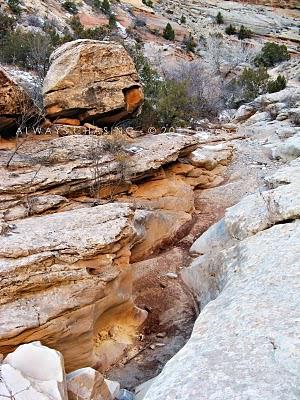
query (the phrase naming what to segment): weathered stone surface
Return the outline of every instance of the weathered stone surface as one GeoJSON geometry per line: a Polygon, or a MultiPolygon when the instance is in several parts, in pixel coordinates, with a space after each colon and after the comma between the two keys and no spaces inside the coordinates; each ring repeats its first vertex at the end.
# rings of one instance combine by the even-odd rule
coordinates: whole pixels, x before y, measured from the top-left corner
{"type": "Polygon", "coordinates": [[[1,276],[0,349],[5,355],[21,343],[37,340],[56,348],[64,354],[67,371],[96,363],[98,368],[102,370],[117,361],[136,333],[136,327],[145,319],[145,312],[141,312],[133,305],[131,269],[128,260],[141,260],[177,236],[185,225],[190,223],[193,210],[193,195],[191,187],[173,172],[164,173],[161,166],[174,163],[180,156],[184,157],[195,148],[196,142],[193,138],[177,134],[138,137],[135,142],[124,142],[124,149],[127,159],[126,177],[122,175],[115,153],[102,149],[108,138],[93,136],[73,136],[38,141],[28,138],[11,160],[9,167],[5,166],[13,153],[8,151],[1,153],[1,169],[0,272],[1,276]],[[94,207],[94,195],[101,197],[102,193],[90,193],[96,178],[102,191],[104,187],[129,191],[120,197],[118,203],[94,207]],[[153,177],[153,183],[132,184],[146,177],[153,177]],[[135,214],[127,205],[119,203],[130,203],[138,209],[135,214]]]}
{"type": "Polygon", "coordinates": [[[138,210],[135,214],[135,218],[142,230],[140,234],[141,240],[134,245],[132,249],[131,261],[134,262],[148,258],[157,251],[168,244],[175,243],[178,238],[182,236],[182,235],[189,226],[192,220],[192,216],[188,213],[180,211],[170,211],[164,209],[153,211],[143,210],[138,210]]]}
{"type": "Polygon", "coordinates": [[[113,399],[110,393],[102,375],[94,369],[88,367],[72,372],[67,375],[67,382],[68,400],[113,400],[113,399]]]}
{"type": "Polygon", "coordinates": [[[77,40],[65,44],[56,50],[51,57],[51,65],[46,77],[43,90],[46,113],[50,119],[69,117],[75,118],[85,122],[91,122],[99,125],[111,124],[127,117],[138,110],[143,101],[143,93],[135,67],[132,60],[122,45],[111,42],[88,40],[77,40]]]}
{"type": "MultiPolygon", "coordinates": [[[[265,2],[252,0],[254,4],[249,4],[250,2],[231,1],[221,0],[187,0],[183,3],[179,0],[163,0],[166,16],[171,14],[174,19],[180,20],[181,15],[185,15],[187,19],[187,25],[195,34],[201,30],[206,37],[214,30],[216,32],[215,19],[220,9],[226,25],[232,24],[236,26],[244,25],[249,28],[256,34],[264,36],[265,35],[273,39],[277,37],[296,41],[291,44],[296,51],[298,41],[296,29],[296,22],[300,12],[295,9],[293,14],[288,8],[293,7],[294,1],[282,3],[278,0],[265,2]],[[279,10],[275,7],[281,4],[283,8],[279,10]],[[268,7],[264,6],[272,3],[272,7],[268,7]]],[[[224,32],[222,25],[219,32],[224,32]]]]}
{"type": "MultiPolygon", "coordinates": [[[[278,171],[274,180],[278,188],[262,194],[273,199],[276,207],[272,209],[259,202],[260,194],[247,197],[240,203],[228,210],[221,226],[211,228],[211,234],[207,233],[197,251],[202,255],[196,259],[189,268],[183,270],[182,277],[194,291],[203,310],[196,322],[191,339],[175,357],[168,362],[163,371],[155,380],[145,396],[145,400],[204,400],[211,399],[222,400],[245,399],[250,397],[254,400],[296,400],[299,396],[299,328],[297,324],[300,262],[299,181],[281,186],[279,182],[279,175],[283,179],[289,172],[286,167],[282,172],[278,171]],[[226,233],[227,239],[218,244],[215,239],[213,249],[210,245],[212,238],[216,237],[217,231],[226,233]]],[[[300,167],[294,163],[293,167],[295,171],[300,167]]]]}
{"type": "Polygon", "coordinates": [[[9,221],[24,218],[33,215],[42,214],[46,212],[50,212],[55,210],[67,203],[67,198],[57,195],[49,195],[45,194],[40,196],[33,196],[28,198],[27,201],[17,203],[5,213],[5,221],[9,221]]]}
{"type": "Polygon", "coordinates": [[[33,109],[33,105],[31,99],[21,86],[17,84],[13,78],[9,75],[7,71],[0,67],[0,135],[7,136],[17,130],[17,121],[21,114],[24,110],[33,109]]]}
{"type": "Polygon", "coordinates": [[[276,188],[282,185],[291,184],[289,183],[294,183],[296,184],[300,182],[300,157],[291,162],[286,166],[276,171],[273,175],[265,177],[268,184],[271,188],[276,188]]]}
{"type": "Polygon", "coordinates": [[[21,343],[39,340],[63,352],[68,370],[88,364],[92,365],[94,361],[94,329],[102,314],[114,307],[122,306],[131,324],[138,326],[143,320],[146,314],[136,310],[131,298],[131,273],[129,267],[130,249],[136,239],[136,230],[133,225],[133,213],[128,206],[112,204],[89,208],[85,208],[38,217],[33,217],[16,221],[7,234],[0,236],[0,267],[1,283],[0,351],[6,355],[21,343]]]}
{"type": "MultiPolygon", "coordinates": [[[[180,157],[186,155],[196,147],[196,142],[193,138],[177,134],[165,134],[167,135],[147,136],[136,139],[134,143],[124,142],[124,147],[126,156],[125,173],[125,178],[119,163],[116,159],[116,154],[103,149],[108,140],[103,137],[97,137],[92,135],[63,137],[54,139],[50,141],[26,141],[12,159],[9,168],[6,167],[7,162],[11,157],[14,150],[3,152],[0,158],[0,210],[7,212],[15,207],[28,208],[28,200],[39,195],[39,203],[43,202],[42,197],[52,195],[67,197],[82,195],[101,197],[107,197],[124,189],[128,188],[129,182],[134,182],[148,176],[152,176],[162,166],[175,161],[180,157]]],[[[14,219],[12,210],[9,219],[14,219]]]]}
{"type": "Polygon", "coordinates": [[[65,380],[64,362],[60,353],[44,346],[39,342],[34,342],[19,347],[12,353],[8,355],[0,366],[1,375],[0,384],[0,399],[11,398],[18,400],[26,400],[30,399],[41,400],[67,400],[67,396],[65,380]]]}
{"type": "Polygon", "coordinates": [[[272,190],[259,192],[245,197],[237,204],[226,211],[224,218],[212,226],[192,244],[191,251],[194,254],[206,254],[211,250],[217,248],[223,248],[235,242],[246,238],[266,229],[275,224],[290,220],[296,219],[300,217],[300,200],[298,195],[300,188],[300,180],[296,180],[300,172],[299,165],[295,164],[278,171],[275,175],[267,178],[269,185],[276,188],[272,190]],[[289,172],[294,179],[287,176],[289,172]]]}
{"type": "Polygon", "coordinates": [[[199,148],[190,154],[189,159],[192,165],[198,167],[202,167],[208,170],[212,170],[219,165],[228,165],[232,159],[233,153],[233,145],[227,144],[210,145],[206,145],[199,148]]]}
{"type": "Polygon", "coordinates": [[[235,123],[244,121],[251,117],[256,111],[254,107],[250,105],[243,105],[239,107],[234,116],[233,121],[235,123]]]}
{"type": "Polygon", "coordinates": [[[283,143],[278,146],[275,150],[273,154],[274,157],[283,159],[285,161],[289,161],[294,159],[300,156],[300,131],[299,134],[295,135],[294,136],[289,138],[283,143]]]}

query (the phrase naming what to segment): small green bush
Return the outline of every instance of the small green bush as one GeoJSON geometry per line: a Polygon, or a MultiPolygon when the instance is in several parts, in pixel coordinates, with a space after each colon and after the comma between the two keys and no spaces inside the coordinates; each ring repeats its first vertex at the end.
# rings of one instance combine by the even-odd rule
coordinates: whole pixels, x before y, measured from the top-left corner
{"type": "Polygon", "coordinates": [[[8,15],[1,13],[0,14],[0,40],[10,31],[14,29],[16,22],[15,18],[9,17],[8,15]]]}
{"type": "Polygon", "coordinates": [[[224,23],[224,19],[223,16],[220,11],[219,11],[216,17],[216,20],[217,24],[221,25],[222,24],[224,23]]]}
{"type": "Polygon", "coordinates": [[[270,93],[274,93],[282,90],[286,88],[287,83],[286,78],[282,75],[278,75],[276,79],[274,80],[270,80],[268,83],[267,87],[267,91],[270,93]]]}
{"type": "Polygon", "coordinates": [[[38,74],[40,78],[44,77],[47,71],[49,64],[49,57],[54,48],[49,35],[32,32],[24,32],[19,29],[8,32],[1,41],[0,61],[4,63],[16,65],[26,69],[35,70],[38,74]]]}
{"type": "Polygon", "coordinates": [[[78,11],[77,5],[72,1],[70,0],[66,0],[68,1],[65,1],[62,5],[68,12],[72,14],[76,14],[78,11]]]}
{"type": "Polygon", "coordinates": [[[290,55],[289,55],[287,47],[285,45],[281,45],[271,42],[267,42],[263,47],[261,51],[255,59],[254,61],[256,66],[262,65],[268,67],[272,67],[279,63],[290,59],[290,55]]]}
{"type": "Polygon", "coordinates": [[[243,25],[242,24],[238,33],[238,39],[243,40],[247,38],[251,38],[253,33],[250,29],[247,28],[243,25]]]}
{"type": "Polygon", "coordinates": [[[193,105],[196,101],[190,95],[188,89],[188,82],[183,80],[181,82],[174,79],[166,79],[160,87],[156,107],[160,126],[168,128],[179,126],[183,126],[190,122],[190,121],[194,115],[194,109],[193,105]]]}
{"type": "Polygon", "coordinates": [[[65,28],[63,36],[59,35],[56,30],[54,26],[52,25],[50,21],[46,20],[44,24],[43,30],[46,36],[48,36],[53,48],[54,49],[67,41],[69,41],[73,39],[70,33],[69,32],[68,28],[65,28]]]}
{"type": "Polygon", "coordinates": [[[112,29],[116,28],[117,24],[117,20],[114,14],[111,14],[109,17],[109,23],[108,25],[110,29],[112,29]]]}
{"type": "Polygon", "coordinates": [[[227,27],[226,26],[225,33],[228,35],[235,35],[236,33],[237,32],[235,27],[231,24],[227,27]]]}
{"type": "Polygon", "coordinates": [[[111,12],[111,6],[109,0],[103,0],[101,6],[102,11],[106,14],[110,14],[111,12]]]}
{"type": "Polygon", "coordinates": [[[167,24],[163,32],[163,36],[165,39],[173,41],[175,38],[175,32],[170,23],[167,23],[167,24]]]}
{"type": "Polygon", "coordinates": [[[180,20],[181,24],[185,24],[186,22],[186,17],[183,15],[182,15],[180,20]]]}
{"type": "Polygon", "coordinates": [[[243,71],[243,72],[238,80],[238,85],[242,88],[243,102],[249,102],[253,100],[260,95],[267,92],[267,88],[269,76],[265,67],[261,66],[258,69],[246,68],[243,71]]]}
{"type": "Polygon", "coordinates": [[[18,16],[21,14],[20,0],[8,0],[7,3],[10,8],[12,12],[18,16]]]}
{"type": "Polygon", "coordinates": [[[18,29],[15,31],[11,31],[6,34],[2,39],[0,56],[1,61],[8,64],[14,64],[24,68],[28,67],[28,60],[30,49],[30,43],[31,35],[27,33],[22,32],[22,31],[18,29]]]}
{"type": "Polygon", "coordinates": [[[183,43],[185,47],[188,52],[195,52],[195,50],[197,46],[197,44],[194,38],[190,33],[189,36],[184,38],[183,43]]]}
{"type": "Polygon", "coordinates": [[[85,29],[83,25],[82,25],[78,16],[74,16],[70,19],[69,23],[69,27],[70,26],[74,33],[73,37],[71,37],[71,41],[73,39],[88,39],[99,40],[103,40],[107,33],[107,28],[101,26],[93,28],[87,28],[85,29]]]}
{"type": "Polygon", "coordinates": [[[81,36],[84,30],[84,27],[81,22],[79,17],[77,15],[72,17],[71,17],[69,21],[69,25],[70,27],[73,31],[76,36],[76,38],[81,38],[81,36]]]}
{"type": "Polygon", "coordinates": [[[93,5],[96,9],[100,9],[101,8],[101,4],[102,4],[100,0],[95,0],[93,1],[93,5]]]}
{"type": "Polygon", "coordinates": [[[152,8],[153,6],[153,1],[151,0],[142,0],[143,4],[145,4],[147,6],[152,8]]]}

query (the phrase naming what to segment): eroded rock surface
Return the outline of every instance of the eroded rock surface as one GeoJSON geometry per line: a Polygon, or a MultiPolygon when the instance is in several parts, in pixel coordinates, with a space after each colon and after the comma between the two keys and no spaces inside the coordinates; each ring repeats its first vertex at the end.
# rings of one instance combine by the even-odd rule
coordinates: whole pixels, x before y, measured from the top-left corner
{"type": "Polygon", "coordinates": [[[64,117],[72,118],[79,122],[92,122],[99,125],[111,124],[132,115],[143,104],[143,91],[133,61],[122,45],[113,42],[95,41],[86,39],[69,42],[57,49],[51,56],[51,65],[46,77],[43,90],[46,113],[52,121],[64,117]]]}
{"type": "Polygon", "coordinates": [[[109,390],[104,380],[104,377],[100,373],[93,369],[88,367],[72,372],[67,375],[67,382],[68,400],[113,400],[109,390]]]}
{"type": "Polygon", "coordinates": [[[0,136],[7,135],[16,131],[18,126],[22,123],[22,119],[27,118],[34,115],[35,108],[31,98],[27,93],[4,68],[0,67],[0,136]],[[23,115],[26,114],[26,117],[23,115]]]}
{"type": "Polygon", "coordinates": [[[295,160],[290,167],[285,168],[268,178],[269,184],[276,189],[247,197],[240,203],[228,210],[224,219],[209,229],[193,246],[193,253],[201,254],[183,273],[183,277],[194,290],[202,309],[201,313],[196,322],[191,339],[175,357],[168,362],[162,373],[154,382],[145,396],[145,400],[176,399],[230,399],[237,398],[295,400],[299,397],[299,339],[297,326],[299,282],[300,225],[299,221],[300,211],[299,182],[294,180],[289,184],[291,171],[295,177],[299,175],[299,163],[295,160]]]}
{"type": "MultiPolygon", "coordinates": [[[[77,136],[57,138],[46,141],[25,141],[16,154],[12,150],[1,153],[0,174],[1,210],[6,211],[6,219],[11,220],[16,218],[15,212],[18,211],[17,218],[21,217],[21,210],[26,217],[24,208],[28,208],[27,203],[33,197],[34,203],[41,203],[42,197],[51,195],[66,197],[75,197],[81,194],[101,198],[110,196],[112,192],[117,193],[129,187],[130,183],[150,176],[162,166],[176,161],[180,157],[186,155],[196,147],[196,139],[177,134],[140,137],[133,143],[129,142],[124,144],[126,158],[125,164],[121,164],[116,158],[116,153],[104,149],[107,143],[106,138],[93,136],[77,136]],[[8,169],[7,162],[11,159],[8,169]],[[40,200],[35,200],[38,195],[40,200]]],[[[55,197],[55,203],[64,200],[60,197],[55,197]]]]}
{"type": "Polygon", "coordinates": [[[191,220],[194,207],[192,188],[168,166],[175,164],[179,157],[185,157],[196,147],[196,141],[192,138],[177,134],[139,137],[135,142],[123,142],[123,151],[127,158],[125,172],[121,169],[115,153],[107,150],[107,138],[94,136],[76,136],[41,140],[27,139],[16,153],[9,150],[1,154],[1,170],[2,182],[1,193],[2,205],[0,245],[2,294],[0,326],[0,349],[5,355],[21,343],[38,340],[59,350],[64,354],[67,371],[87,365],[95,365],[102,371],[117,360],[136,334],[136,329],[144,319],[146,312],[139,311],[134,305],[132,298],[132,278],[130,262],[139,261],[148,257],[158,248],[177,235],[191,220]],[[110,195],[114,192],[119,200],[115,204],[97,205],[117,200],[110,195]],[[152,178],[153,182],[148,185],[144,178],[152,178]],[[163,165],[169,173],[163,172],[163,165]]]}
{"type": "Polygon", "coordinates": [[[1,295],[0,350],[5,354],[21,343],[28,342],[38,339],[64,353],[67,370],[86,364],[92,365],[94,361],[94,328],[101,315],[111,308],[122,305],[127,319],[137,326],[144,320],[145,314],[134,307],[131,297],[131,275],[128,267],[131,247],[137,234],[133,224],[133,212],[125,205],[109,205],[86,208],[16,221],[11,231],[0,237],[1,245],[0,257],[1,271],[1,295]]]}

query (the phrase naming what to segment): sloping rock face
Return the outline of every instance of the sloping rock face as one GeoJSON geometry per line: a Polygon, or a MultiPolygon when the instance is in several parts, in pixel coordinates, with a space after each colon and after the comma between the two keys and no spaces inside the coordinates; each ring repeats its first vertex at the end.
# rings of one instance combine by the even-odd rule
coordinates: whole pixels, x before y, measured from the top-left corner
{"type": "Polygon", "coordinates": [[[289,48],[293,49],[293,51],[298,52],[297,47],[299,43],[299,35],[297,29],[297,21],[299,18],[299,7],[296,9],[297,1],[286,1],[274,0],[276,1],[249,0],[244,2],[238,1],[214,0],[186,0],[184,3],[179,0],[163,0],[159,3],[164,10],[164,14],[174,21],[180,20],[181,16],[185,14],[187,21],[187,26],[196,34],[201,30],[202,34],[207,37],[211,34],[215,33],[220,28],[219,32],[224,34],[224,25],[216,26],[215,21],[218,12],[222,13],[225,25],[233,24],[238,26],[243,25],[249,28],[257,35],[266,36],[271,39],[279,40],[285,41],[289,48]]]}
{"type": "Polygon", "coordinates": [[[12,133],[16,131],[18,123],[22,113],[34,108],[32,102],[30,98],[27,94],[14,80],[4,69],[0,67],[0,136],[7,136],[12,133]]]}
{"type": "Polygon", "coordinates": [[[297,1],[295,0],[284,1],[280,0],[246,0],[245,3],[257,5],[269,6],[273,7],[284,8],[296,9],[297,7],[299,10],[299,5],[297,1]]]}
{"type": "Polygon", "coordinates": [[[163,243],[191,222],[194,207],[192,188],[171,170],[180,156],[184,157],[195,149],[196,142],[193,138],[177,134],[139,137],[134,143],[125,143],[123,151],[126,156],[126,168],[120,168],[116,153],[106,150],[107,138],[94,136],[75,136],[41,140],[27,139],[15,154],[9,150],[1,153],[1,169],[0,269],[1,283],[0,352],[7,354],[20,344],[38,340],[59,350],[63,353],[68,371],[88,365],[104,370],[119,358],[147,314],[135,308],[132,298],[132,274],[130,262],[143,259],[153,252],[163,243]],[[154,179],[148,186],[144,178],[154,179]],[[164,174],[163,166],[171,172],[164,174]]]}
{"type": "MultiPolygon", "coordinates": [[[[190,164],[190,155],[198,145],[197,139],[181,134],[170,133],[158,135],[148,135],[124,142],[118,143],[108,136],[28,137],[15,153],[13,148],[0,153],[0,299],[0,352],[7,354],[21,344],[37,340],[62,352],[65,359],[67,372],[90,365],[103,372],[121,358],[125,350],[137,340],[137,332],[147,313],[135,307],[132,289],[133,273],[138,285],[142,284],[143,274],[136,277],[134,263],[145,262],[141,268],[145,272],[151,264],[147,259],[184,236],[194,223],[194,187],[218,185],[222,173],[233,155],[233,147],[213,146],[197,152],[197,166],[190,164]]],[[[178,302],[165,301],[163,313],[167,325],[182,303],[191,320],[195,314],[190,306],[191,296],[177,283],[178,302]]],[[[165,264],[158,280],[168,281],[167,273],[176,272],[179,264],[183,261],[180,252],[169,257],[174,265],[170,268],[168,259],[156,262],[165,264]]],[[[148,277],[147,285],[151,288],[160,284],[148,277]]],[[[138,303],[144,308],[149,300],[138,303]]]]}
{"type": "Polygon", "coordinates": [[[47,116],[53,120],[63,117],[72,117],[83,122],[92,122],[99,125],[111,124],[127,117],[137,111],[143,102],[143,93],[134,64],[124,47],[116,43],[90,40],[78,40],[64,44],[51,55],[51,65],[44,82],[44,103],[47,116]]]}
{"type": "Polygon", "coordinates": [[[226,400],[250,398],[254,400],[296,400],[299,396],[299,324],[297,326],[299,282],[300,263],[299,259],[300,245],[300,211],[299,182],[299,158],[267,179],[272,190],[245,197],[242,202],[227,210],[225,217],[217,225],[213,225],[193,246],[192,253],[200,255],[182,274],[184,279],[193,289],[203,310],[196,322],[191,339],[175,357],[168,362],[161,375],[157,377],[145,396],[145,400],[197,400],[206,399],[226,400]]]}
{"type": "Polygon", "coordinates": [[[129,266],[130,249],[137,234],[132,222],[134,214],[126,205],[109,205],[87,208],[16,221],[11,231],[6,235],[0,236],[1,293],[0,344],[0,352],[6,354],[19,344],[37,339],[61,351],[65,356],[67,370],[74,369],[85,364],[92,365],[94,361],[94,328],[99,318],[108,310],[121,305],[128,321],[137,326],[144,320],[145,314],[134,307],[131,297],[131,276],[129,266]]]}
{"type": "Polygon", "coordinates": [[[31,399],[38,400],[67,400],[66,380],[64,366],[64,361],[62,356],[59,352],[44,346],[38,341],[18,347],[16,351],[7,356],[0,365],[0,400],[8,399],[25,400],[31,399]]]}

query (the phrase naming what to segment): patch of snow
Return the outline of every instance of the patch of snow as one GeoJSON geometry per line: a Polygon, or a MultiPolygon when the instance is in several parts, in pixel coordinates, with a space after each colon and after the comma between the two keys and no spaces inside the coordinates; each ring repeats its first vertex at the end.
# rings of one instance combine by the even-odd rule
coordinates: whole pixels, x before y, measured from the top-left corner
{"type": "Polygon", "coordinates": [[[126,38],[127,36],[127,31],[125,27],[119,22],[117,20],[116,24],[120,34],[123,38],[126,38]]]}

